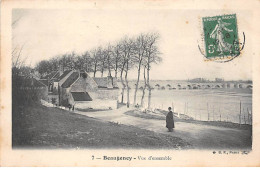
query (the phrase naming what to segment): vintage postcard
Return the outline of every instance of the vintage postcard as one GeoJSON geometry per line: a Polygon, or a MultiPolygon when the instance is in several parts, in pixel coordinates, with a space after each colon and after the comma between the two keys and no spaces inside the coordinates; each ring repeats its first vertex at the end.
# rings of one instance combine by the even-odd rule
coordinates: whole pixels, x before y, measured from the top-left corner
{"type": "Polygon", "coordinates": [[[242,0],[218,1],[191,0],[183,1],[127,1],[58,1],[2,0],[1,5],[1,70],[0,159],[0,166],[121,166],[260,166],[260,148],[259,143],[260,125],[259,105],[260,83],[260,48],[260,1],[255,0],[248,2],[242,0]]]}

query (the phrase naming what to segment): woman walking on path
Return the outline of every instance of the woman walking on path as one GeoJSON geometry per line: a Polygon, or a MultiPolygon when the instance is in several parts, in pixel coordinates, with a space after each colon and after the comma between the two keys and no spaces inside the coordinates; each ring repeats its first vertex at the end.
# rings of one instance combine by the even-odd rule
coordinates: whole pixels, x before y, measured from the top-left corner
{"type": "Polygon", "coordinates": [[[171,111],[171,107],[168,108],[169,111],[166,117],[166,127],[168,128],[169,132],[172,132],[174,130],[172,129],[176,127],[174,125],[173,112],[171,111]]]}

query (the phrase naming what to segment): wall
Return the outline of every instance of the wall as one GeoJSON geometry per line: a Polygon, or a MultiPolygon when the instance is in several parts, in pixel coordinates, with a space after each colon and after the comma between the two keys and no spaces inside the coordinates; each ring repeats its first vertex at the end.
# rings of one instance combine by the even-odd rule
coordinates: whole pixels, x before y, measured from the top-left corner
{"type": "Polygon", "coordinates": [[[112,100],[117,100],[118,98],[119,93],[119,89],[98,89],[97,92],[93,93],[94,92],[89,92],[89,93],[91,97],[93,96],[92,100],[93,99],[94,100],[96,99],[109,100],[107,99],[112,100]]]}
{"type": "Polygon", "coordinates": [[[59,89],[58,88],[59,83],[57,82],[53,82],[53,88],[59,89]]]}
{"type": "Polygon", "coordinates": [[[59,96],[57,95],[49,94],[48,97],[48,102],[51,103],[52,103],[52,99],[54,98],[55,99],[55,103],[53,103],[59,105],[59,96]]]}
{"type": "Polygon", "coordinates": [[[70,88],[60,88],[61,90],[61,97],[60,95],[61,99],[61,105],[66,106],[68,106],[69,103],[71,103],[71,97],[70,88]]]}
{"type": "Polygon", "coordinates": [[[97,109],[109,109],[109,108],[113,109],[117,109],[117,100],[107,100],[95,99],[97,100],[82,102],[76,102],[74,106],[76,110],[77,109],[86,109],[90,108],[97,109]]]}

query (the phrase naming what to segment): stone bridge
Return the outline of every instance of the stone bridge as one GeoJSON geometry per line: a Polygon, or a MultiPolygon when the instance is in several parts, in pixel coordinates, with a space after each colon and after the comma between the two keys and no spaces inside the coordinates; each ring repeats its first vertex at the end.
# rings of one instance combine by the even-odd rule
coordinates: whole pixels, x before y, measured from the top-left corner
{"type": "Polygon", "coordinates": [[[218,83],[213,82],[203,83],[196,83],[184,82],[182,83],[175,83],[163,84],[158,83],[154,85],[152,83],[152,87],[155,89],[161,89],[159,90],[168,89],[203,89],[210,89],[227,88],[231,89],[234,88],[238,88],[247,89],[245,88],[251,89],[253,88],[252,84],[248,83],[233,83],[228,82],[218,83]]]}

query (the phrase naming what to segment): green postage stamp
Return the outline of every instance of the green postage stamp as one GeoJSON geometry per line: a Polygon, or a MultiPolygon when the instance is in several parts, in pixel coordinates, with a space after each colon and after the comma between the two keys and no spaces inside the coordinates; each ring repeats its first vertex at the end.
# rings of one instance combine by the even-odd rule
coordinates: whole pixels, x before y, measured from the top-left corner
{"type": "Polygon", "coordinates": [[[240,53],[239,41],[237,27],[237,23],[236,14],[231,14],[233,15],[226,15],[210,17],[204,17],[202,18],[203,24],[204,37],[205,45],[205,55],[207,59],[214,59],[233,58],[239,55],[240,53]]]}

